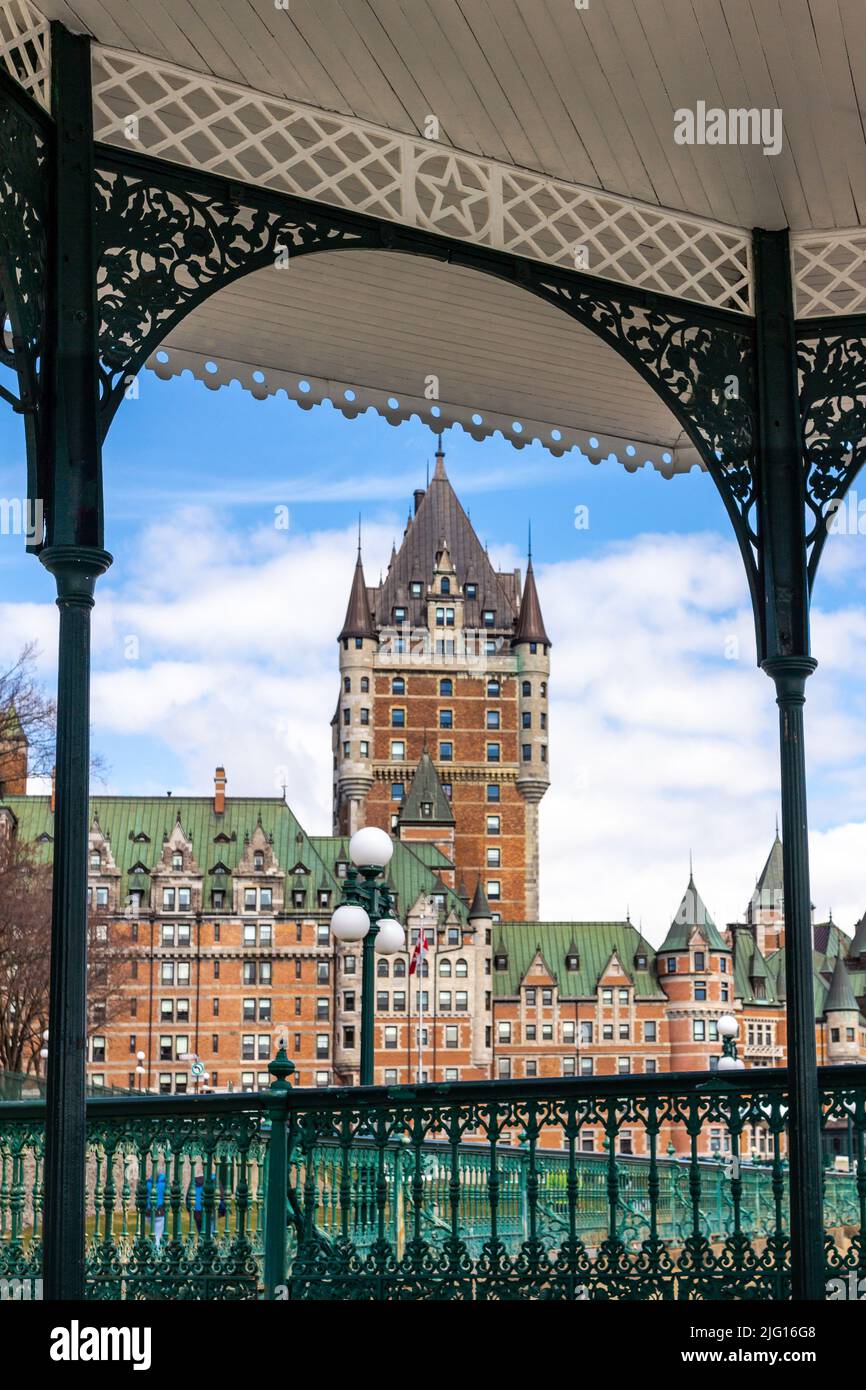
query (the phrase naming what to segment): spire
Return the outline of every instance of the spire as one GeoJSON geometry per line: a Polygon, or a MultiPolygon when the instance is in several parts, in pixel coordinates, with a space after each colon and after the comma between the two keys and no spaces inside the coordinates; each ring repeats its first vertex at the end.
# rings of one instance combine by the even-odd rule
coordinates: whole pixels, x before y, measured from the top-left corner
{"type": "Polygon", "coordinates": [[[664,942],[658,949],[659,953],[668,950],[687,950],[693,930],[698,928],[702,931],[708,946],[714,950],[728,951],[728,947],[718,931],[707,909],[695,884],[690,865],[690,875],[687,887],[664,942]]]}
{"type": "Polygon", "coordinates": [[[438,442],[435,457],[436,462],[432,481],[448,481],[444,465],[444,461],[445,455],[442,446],[442,435],[440,431],[437,437],[438,442]]]}
{"type": "Polygon", "coordinates": [[[477,879],[475,891],[469,913],[469,921],[480,919],[484,919],[491,920],[491,911],[485,894],[482,885],[480,874],[477,879]]]}
{"type": "Polygon", "coordinates": [[[766,862],[757,882],[756,889],[756,899],[759,906],[777,906],[777,900],[774,895],[783,893],[784,889],[783,856],[782,842],[779,836],[777,827],[774,842],[766,862]]]}
{"type": "Polygon", "coordinates": [[[368,600],[361,555],[359,535],[358,552],[346,615],[338,640],[354,637],[371,638],[375,636],[368,600]]]}
{"type": "Polygon", "coordinates": [[[531,642],[542,643],[549,646],[550,640],[546,632],[536,585],[530,552],[516,632],[514,638],[514,645],[531,642]]]}
{"type": "Polygon", "coordinates": [[[824,1013],[858,1011],[858,1005],[852,988],[848,971],[842,955],[836,957],[832,978],[824,1007],[824,1013]]]}

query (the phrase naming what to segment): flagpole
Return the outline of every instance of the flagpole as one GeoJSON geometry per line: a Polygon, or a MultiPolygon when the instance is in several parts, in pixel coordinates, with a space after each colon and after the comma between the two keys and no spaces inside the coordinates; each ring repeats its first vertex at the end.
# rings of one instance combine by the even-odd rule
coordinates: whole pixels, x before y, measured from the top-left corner
{"type": "Polygon", "coordinates": [[[418,995],[418,1049],[417,1084],[422,1084],[423,1072],[423,973],[422,965],[426,954],[426,929],[422,925],[420,940],[422,944],[419,956],[419,963],[418,974],[419,978],[418,995]]]}

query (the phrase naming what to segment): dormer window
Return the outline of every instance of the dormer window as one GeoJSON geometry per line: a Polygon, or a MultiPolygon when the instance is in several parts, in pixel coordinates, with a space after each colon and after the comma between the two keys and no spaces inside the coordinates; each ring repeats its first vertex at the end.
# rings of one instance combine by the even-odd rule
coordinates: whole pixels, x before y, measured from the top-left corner
{"type": "Polygon", "coordinates": [[[485,627],[493,627],[495,623],[495,610],[484,610],[482,616],[482,622],[485,627]]]}
{"type": "Polygon", "coordinates": [[[183,869],[183,854],[179,851],[172,852],[171,863],[171,867],[176,870],[183,869]]]}
{"type": "Polygon", "coordinates": [[[410,593],[413,598],[419,598],[422,594],[422,587],[421,583],[417,581],[413,581],[410,586],[410,593]]]}
{"type": "Polygon", "coordinates": [[[450,578],[446,577],[441,578],[440,592],[444,595],[449,595],[451,592],[450,578]]]}
{"type": "Polygon", "coordinates": [[[646,970],[648,965],[647,957],[645,953],[638,953],[635,958],[635,968],[639,970],[646,970]]]}
{"type": "Polygon", "coordinates": [[[405,607],[395,607],[394,612],[394,622],[398,625],[404,623],[407,617],[407,611],[405,607]]]}
{"type": "Polygon", "coordinates": [[[579,954],[576,952],[570,952],[566,957],[566,969],[571,972],[579,971],[580,961],[579,954]]]}
{"type": "Polygon", "coordinates": [[[264,854],[261,850],[254,853],[254,868],[261,871],[264,867],[264,854]]]}
{"type": "Polygon", "coordinates": [[[99,851],[93,851],[90,855],[90,868],[98,871],[101,867],[101,856],[99,851]]]}
{"type": "Polygon", "coordinates": [[[433,810],[433,804],[430,802],[421,802],[421,810],[422,818],[432,818],[433,810]]]}
{"type": "Polygon", "coordinates": [[[494,957],[494,966],[495,970],[501,972],[507,970],[508,966],[508,960],[507,953],[503,952],[497,952],[494,957]]]}
{"type": "Polygon", "coordinates": [[[473,583],[467,583],[465,591],[467,599],[477,599],[477,584],[473,583]]]}
{"type": "Polygon", "coordinates": [[[695,971],[703,971],[705,968],[705,953],[702,951],[695,951],[694,956],[694,967],[695,971]]]}

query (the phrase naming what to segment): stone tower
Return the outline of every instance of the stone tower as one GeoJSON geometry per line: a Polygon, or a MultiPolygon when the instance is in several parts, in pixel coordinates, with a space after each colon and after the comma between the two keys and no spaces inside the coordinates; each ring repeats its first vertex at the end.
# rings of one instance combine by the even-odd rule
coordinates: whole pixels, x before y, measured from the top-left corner
{"type": "Polygon", "coordinates": [[[549,784],[548,703],[550,648],[530,556],[525,585],[519,572],[495,571],[448,479],[440,443],[434,474],[426,490],[418,489],[399,549],[394,549],[385,579],[376,587],[366,586],[359,550],[345,621],[339,636],[340,696],[333,723],[335,833],[350,834],[363,823],[375,824],[405,838],[452,844],[457,883],[480,882],[493,920],[530,920],[538,918],[538,805],[549,784]],[[453,824],[443,814],[443,802],[450,808],[453,824]]]}
{"type": "Polygon", "coordinates": [[[10,703],[0,714],[0,796],[25,795],[27,788],[28,760],[28,741],[21,724],[15,705],[10,703]]]}

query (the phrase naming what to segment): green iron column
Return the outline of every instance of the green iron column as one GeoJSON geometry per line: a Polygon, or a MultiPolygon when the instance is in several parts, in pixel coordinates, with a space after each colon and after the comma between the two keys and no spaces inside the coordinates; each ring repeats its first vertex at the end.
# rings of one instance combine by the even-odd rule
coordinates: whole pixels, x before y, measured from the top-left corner
{"type": "Polygon", "coordinates": [[[50,1042],[47,1068],[44,1233],[44,1284],[46,1299],[80,1299],[84,1292],[86,1156],[87,888],[89,749],[90,619],[95,582],[112,561],[102,547],[101,453],[98,415],[97,330],[93,217],[94,189],[89,42],[52,25],[52,108],[57,128],[53,221],[51,229],[51,305],[47,413],[41,472],[45,485],[46,543],[39,558],[55,578],[60,612],[49,1024],[50,1042]]]}
{"type": "Polygon", "coordinates": [[[780,727],[782,825],[783,829],[789,1103],[788,1124],[792,1290],[794,1299],[824,1300],[825,1291],[820,1112],[815,1035],[804,728],[805,682],[816,666],[809,649],[809,602],[805,536],[805,491],[798,398],[789,242],[787,232],[758,231],[754,238],[756,295],[760,563],[763,577],[765,656],[762,666],[775,683],[780,727]]]}
{"type": "Polygon", "coordinates": [[[360,873],[364,882],[358,890],[370,920],[370,928],[363,940],[362,953],[362,982],[360,1060],[360,1085],[374,1085],[375,1073],[375,1001],[376,979],[375,941],[378,934],[378,888],[375,881],[380,871],[374,868],[361,868],[360,873]]]}

